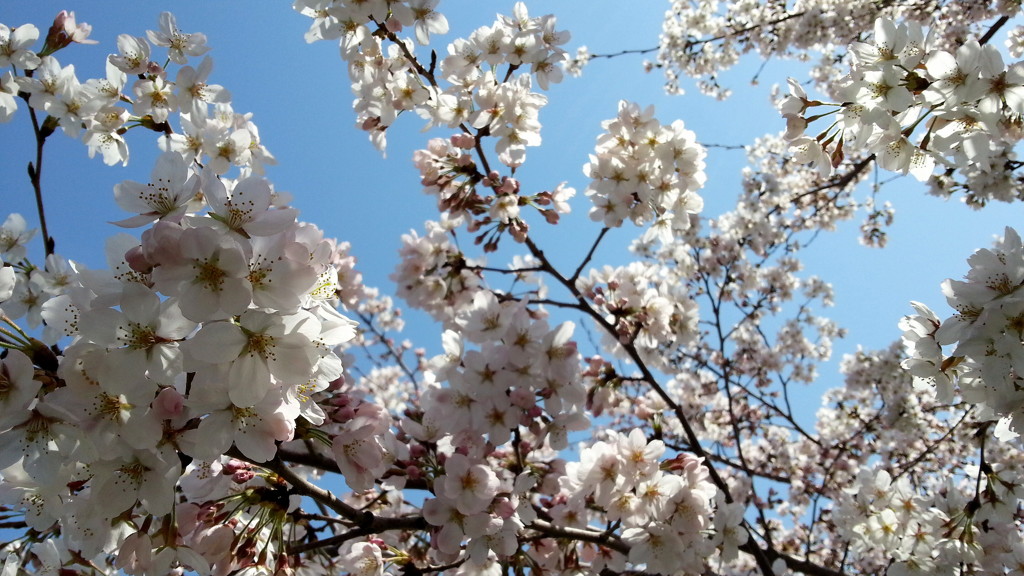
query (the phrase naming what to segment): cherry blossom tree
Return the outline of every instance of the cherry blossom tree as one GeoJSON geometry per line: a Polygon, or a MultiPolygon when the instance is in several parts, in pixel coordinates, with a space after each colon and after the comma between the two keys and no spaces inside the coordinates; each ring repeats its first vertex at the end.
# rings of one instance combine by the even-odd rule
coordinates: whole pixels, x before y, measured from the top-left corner
{"type": "Polygon", "coordinates": [[[37,198],[37,215],[8,214],[0,227],[0,494],[4,576],[27,574],[456,574],[1024,574],[1022,426],[1024,355],[1024,245],[1014,228],[968,258],[965,276],[940,287],[952,310],[946,317],[915,301],[898,324],[904,338],[883,350],[860,350],[842,360],[843,384],[826,392],[812,426],[798,401],[844,330],[820,314],[834,296],[827,280],[802,273],[801,251],[821,233],[863,212],[863,242],[883,247],[892,209],[858,186],[872,170],[912,176],[976,209],[1021,198],[1016,152],[1024,106],[1024,63],[1009,63],[1024,47],[1017,2],[672,2],[656,52],[673,92],[681,75],[697,77],[706,92],[726,97],[717,75],[746,53],[814,61],[810,82],[792,78],[777,100],[776,130],[746,148],[749,163],[733,210],[712,218],[703,215],[708,150],[682,119],[662,120],[652,107],[626,101],[610,112],[592,151],[580,161],[587,188],[526,180],[518,170],[541,150],[541,116],[551,87],[602,55],[569,48],[570,33],[522,4],[454,40],[438,0],[296,0],[293,9],[310,19],[307,42],[335,41],[352,86],[354,123],[383,152],[392,126],[420,120],[430,131],[412,160],[437,210],[422,227],[403,236],[394,275],[398,298],[435,321],[437,355],[402,341],[404,318],[396,301],[364,283],[350,245],[305,222],[265,175],[275,159],[250,115],[233,109],[230,88],[213,83],[216,51],[165,12],[153,30],[129,30],[112,39],[103,77],[80,80],[62,59],[90,40],[91,27],[62,11],[44,34],[34,23],[0,23],[0,121],[31,124],[34,156],[26,174],[37,198]],[[88,156],[114,167],[155,131],[160,151],[147,183],[110,177],[115,204],[127,213],[106,243],[106,269],[88,269],[55,249],[61,231],[48,228],[42,158],[58,132],[85,144],[88,156]],[[582,257],[566,266],[562,244],[541,241],[537,228],[564,226],[569,218],[591,225],[582,257]],[[602,260],[602,246],[630,236],[630,261],[602,260]],[[992,40],[1009,26],[1005,47],[992,40]]]}

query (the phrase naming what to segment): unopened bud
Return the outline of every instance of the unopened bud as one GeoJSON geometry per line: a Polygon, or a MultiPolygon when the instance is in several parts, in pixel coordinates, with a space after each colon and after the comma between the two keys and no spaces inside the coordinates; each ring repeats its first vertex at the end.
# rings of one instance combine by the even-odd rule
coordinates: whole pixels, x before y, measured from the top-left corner
{"type": "Polygon", "coordinates": [[[245,470],[249,468],[249,464],[243,461],[233,458],[231,458],[228,462],[224,464],[222,470],[224,474],[228,475],[232,475],[241,470],[245,470]]]}
{"type": "Polygon", "coordinates": [[[50,372],[56,372],[59,365],[59,360],[53,350],[44,343],[34,338],[30,340],[31,347],[26,351],[35,366],[50,372]]]}

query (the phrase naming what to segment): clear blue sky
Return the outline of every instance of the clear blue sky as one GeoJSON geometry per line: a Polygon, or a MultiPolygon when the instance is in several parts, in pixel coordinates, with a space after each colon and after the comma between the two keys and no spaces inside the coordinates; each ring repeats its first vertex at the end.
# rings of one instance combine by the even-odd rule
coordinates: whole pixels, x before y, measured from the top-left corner
{"type": "MultiPolygon", "coordinates": [[[[211,81],[231,89],[235,111],[252,112],[263,142],[280,162],[266,173],[278,189],[292,192],[303,219],[316,223],[330,235],[352,243],[367,282],[393,292],[388,276],[395,265],[400,235],[436,216],[432,199],[422,194],[410,153],[443,132],[421,135],[422,120],[409,114],[390,134],[386,161],[354,127],[347,73],[334,42],[306,45],[302,37],[310,20],[290,10],[289,2],[254,2],[193,0],[132,2],[69,0],[65,2],[6,2],[0,5],[0,21],[9,26],[34,22],[44,33],[58,9],[75,10],[80,21],[91,22],[96,46],[75,46],[57,54],[63,64],[74,62],[80,79],[103,75],[104,55],[114,52],[117,33],[142,36],[147,29],[156,29],[159,12],[172,9],[182,31],[206,33],[215,63],[211,81]]],[[[898,215],[886,250],[869,249],[857,245],[857,220],[833,234],[823,234],[804,255],[807,270],[835,284],[837,306],[828,314],[850,330],[850,337],[836,346],[840,353],[861,345],[881,348],[898,337],[897,320],[910,311],[908,300],[919,299],[946,314],[938,283],[948,276],[959,277],[967,270],[965,259],[975,248],[984,247],[1007,225],[1024,223],[1021,205],[994,205],[978,213],[955,201],[946,202],[926,195],[920,185],[908,178],[888,184],[880,199],[894,202],[898,215]]],[[[686,96],[665,96],[659,72],[644,74],[639,56],[594,61],[581,79],[568,78],[549,92],[549,105],[542,112],[544,147],[528,150],[526,166],[519,173],[525,189],[550,189],[565,179],[580,192],[573,204],[575,221],[546,236],[564,246],[567,237],[580,239],[564,262],[575,262],[598,229],[588,223],[582,168],[603,120],[614,116],[620,98],[655,105],[663,123],[682,118],[704,143],[744,144],[765,133],[780,131],[785,125],[768,103],[769,88],[800,69],[783,62],[769,62],[757,87],[748,86],[757,61],[725,77],[735,96],[723,104],[700,95],[688,83],[686,96]]],[[[147,181],[156,152],[155,133],[129,133],[132,159],[127,169],[105,167],[99,159],[88,160],[84,146],[58,133],[47,146],[44,182],[49,222],[59,253],[94,267],[102,266],[103,238],[121,230],[104,223],[128,217],[113,202],[112,187],[123,179],[147,181]]],[[[571,30],[570,52],[583,43],[596,53],[655,46],[666,2],[644,2],[547,0],[528,4],[533,15],[550,12],[559,16],[559,28],[571,30]]],[[[36,216],[24,167],[33,154],[24,105],[10,124],[0,125],[4,150],[0,158],[0,213],[20,212],[32,222],[36,216]]],[[[709,181],[703,192],[709,217],[729,208],[737,194],[743,152],[710,150],[709,181]]],[[[438,6],[453,26],[448,41],[493,21],[495,12],[510,13],[513,1],[448,0],[438,6]]],[[[622,263],[623,252],[604,252],[615,263],[622,263]]],[[[824,373],[824,384],[839,383],[834,374],[824,373]]],[[[437,340],[417,343],[437,350],[437,340]]]]}

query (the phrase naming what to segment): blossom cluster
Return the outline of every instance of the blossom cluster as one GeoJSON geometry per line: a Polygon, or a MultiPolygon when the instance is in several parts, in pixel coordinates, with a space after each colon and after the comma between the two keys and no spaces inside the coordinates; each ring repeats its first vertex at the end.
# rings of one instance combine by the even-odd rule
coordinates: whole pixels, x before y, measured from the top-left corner
{"type": "MultiPolygon", "coordinates": [[[[294,439],[299,422],[321,425],[327,416],[314,397],[342,378],[342,362],[335,349],[355,335],[355,324],[335,309],[338,285],[334,246],[316,227],[302,223],[259,172],[271,157],[258,142],[257,131],[247,116],[231,113],[227,91],[206,83],[213,62],[206,56],[196,70],[186,63],[208,51],[204,35],[181,33],[171,13],[161,15],[160,28],[144,37],[119,36],[117,53],[108,57],[107,78],[79,83],[71,66],[61,67],[52,53],[61,38],[82,38],[88,31],[62,12],[39,54],[30,49],[39,36],[34,26],[4,27],[4,54],[18,92],[34,113],[46,113],[45,125],[83,139],[92,153],[102,151],[105,163],[127,162],[124,128],[128,122],[171,134],[170,122],[177,117],[185,134],[161,137],[162,152],[147,184],[127,180],[114,187],[114,201],[133,216],[115,224],[128,228],[145,227],[140,239],[122,233],[107,243],[108,270],[89,270],[50,252],[43,267],[32,265],[25,246],[32,235],[21,215],[9,215],[0,228],[0,299],[7,355],[0,363],[3,380],[3,504],[24,509],[27,523],[41,533],[62,526],[62,546],[88,558],[120,549],[119,566],[133,573],[184,566],[207,574],[220,553],[224,571],[241,567],[232,547],[213,547],[209,528],[230,518],[209,516],[197,522],[207,531],[195,537],[190,553],[157,560],[176,548],[188,525],[176,493],[200,467],[220,466],[229,449],[257,463],[274,459],[279,443],[294,439]],[[165,527],[150,534],[148,518],[169,515],[175,508],[183,518],[176,534],[165,527]],[[175,80],[155,61],[151,44],[166,48],[168,61],[181,65],[175,80]],[[31,330],[45,324],[41,342],[16,326],[21,318],[31,330]],[[223,175],[232,165],[241,168],[235,179],[223,175]],[[128,73],[139,77],[132,86],[126,83],[128,73]],[[32,365],[47,371],[40,379],[32,365]]],[[[205,488],[218,497],[234,493],[222,486],[205,488]]],[[[232,485],[239,488],[254,478],[251,473],[232,485]]]]}
{"type": "Polygon", "coordinates": [[[661,367],[659,355],[683,348],[692,343],[696,333],[698,314],[697,304],[680,289],[671,270],[664,266],[634,262],[627,266],[614,268],[607,266],[600,270],[591,270],[588,276],[577,281],[578,289],[604,317],[613,332],[604,334],[615,342],[634,345],[653,365],[661,367]]]}
{"type": "MultiPolygon", "coordinates": [[[[568,446],[568,433],[585,429],[590,423],[582,413],[585,393],[578,375],[579,365],[570,322],[550,330],[546,321],[533,319],[524,305],[510,302],[500,303],[491,292],[479,292],[458,319],[458,332],[449,330],[444,335],[445,353],[431,360],[426,376],[434,383],[421,394],[420,411],[407,414],[399,425],[414,440],[412,450],[431,455],[431,445],[449,447],[443,452],[438,451],[436,461],[443,464],[443,472],[433,477],[433,496],[424,503],[424,518],[434,529],[432,541],[442,560],[455,561],[464,542],[471,562],[478,565],[513,554],[517,545],[516,535],[536,519],[526,489],[537,479],[522,473],[524,463],[542,466],[552,454],[568,446]],[[478,343],[479,349],[468,349],[466,341],[478,343]]],[[[419,465],[424,471],[430,467],[429,462],[419,465]]]]}
{"type": "Polygon", "coordinates": [[[479,169],[470,152],[477,143],[477,138],[460,132],[448,139],[437,138],[430,141],[427,148],[414,152],[414,163],[420,174],[425,193],[437,197],[438,208],[451,225],[467,222],[469,231],[478,233],[476,243],[483,243],[485,251],[496,250],[502,234],[507,231],[519,242],[524,241],[529,231],[529,226],[522,211],[523,207],[534,207],[549,224],[557,224],[561,216],[570,212],[569,200],[576,192],[563,181],[553,190],[530,194],[523,194],[519,180],[493,171],[485,175],[479,169]],[[481,189],[490,191],[493,195],[481,195],[481,189]]]}
{"type": "MultiPolygon", "coordinates": [[[[161,18],[159,30],[148,32],[145,38],[122,34],[117,39],[118,52],[108,59],[106,76],[81,82],[77,77],[73,66],[62,66],[53,54],[56,49],[52,30],[40,54],[29,49],[38,39],[38,30],[31,23],[16,27],[3,42],[5,56],[0,57],[0,66],[12,66],[13,70],[5,73],[4,91],[11,95],[23,92],[29,95],[29,106],[51,117],[51,130],[59,126],[69,136],[82,138],[92,156],[100,154],[105,164],[128,163],[129,151],[123,134],[133,121],[170,135],[160,143],[163,149],[177,151],[187,162],[204,155],[216,174],[223,174],[232,166],[244,166],[257,173],[262,173],[263,165],[274,162],[273,156],[260,144],[258,131],[248,117],[234,113],[230,106],[230,93],[221,86],[209,83],[213,62],[207,56],[195,67],[188,65],[188,58],[203,55],[209,50],[204,35],[181,33],[172,14],[166,12],[161,18]],[[163,67],[150,58],[153,45],[166,48],[168,61],[181,65],[173,79],[163,67]],[[182,134],[172,133],[167,122],[171,115],[180,112],[182,134]],[[129,75],[137,77],[130,84],[129,75]]],[[[0,99],[0,118],[11,120],[18,102],[11,97],[0,99]]],[[[73,15],[61,25],[76,29],[73,15]]]]}
{"type": "MultiPolygon", "coordinates": [[[[62,12],[37,51],[40,32],[29,24],[0,30],[0,120],[33,119],[38,149],[60,128],[112,165],[126,162],[130,131],[156,131],[162,151],[148,180],[114,185],[114,203],[128,213],[107,245],[108,270],[91,270],[56,254],[40,208],[45,262],[33,265],[30,224],[14,213],[0,227],[0,511],[8,525],[24,524],[24,537],[2,545],[3,574],[67,574],[424,574],[495,576],[505,573],[1006,574],[1024,566],[1020,508],[1023,462],[1018,443],[990,441],[1019,434],[1021,319],[1016,293],[1024,278],[1024,246],[1010,229],[994,250],[976,253],[966,280],[944,286],[956,314],[944,322],[924,307],[903,322],[909,360],[898,346],[847,355],[842,386],[828,392],[812,427],[799,400],[844,331],[817,313],[833,301],[829,283],[803,272],[800,250],[862,206],[870,212],[864,238],[882,245],[889,206],[850,199],[872,158],[864,155],[849,174],[832,174],[833,160],[864,146],[889,169],[904,169],[882,157],[896,132],[937,164],[973,162],[988,173],[1013,140],[956,131],[962,110],[998,116],[994,133],[1011,132],[1017,102],[1015,66],[1003,67],[976,23],[1001,11],[991,3],[931,3],[949,18],[924,31],[883,19],[867,43],[857,18],[914,13],[906,3],[820,0],[815,4],[676,2],[667,19],[687,23],[664,40],[662,65],[681,52],[706,75],[729,64],[743,46],[782,51],[824,43],[822,23],[836,23],[833,39],[849,45],[854,73],[829,73],[839,105],[813,101],[796,81],[783,102],[788,133],[752,143],[736,208],[711,219],[700,217],[707,152],[681,121],[663,123],[639,103],[620,102],[617,117],[606,121],[584,171],[595,239],[572,273],[527,222],[537,215],[553,226],[571,215],[572,186],[530,187],[525,150],[540,144],[541,91],[591,58],[585,49],[570,63],[553,16],[531,17],[523,3],[440,50],[430,48],[450,27],[436,0],[297,0],[293,8],[312,19],[306,40],[337,39],[352,84],[357,125],[383,150],[388,130],[407,111],[438,131],[412,158],[424,192],[436,199],[438,214],[400,239],[397,294],[441,327],[439,355],[400,337],[406,319],[390,298],[364,285],[350,246],[305,223],[263,175],[272,160],[250,116],[233,112],[227,90],[214,84],[204,35],[183,33],[170,13],[145,37],[119,36],[104,79],[81,81],[54,54],[88,38],[90,28],[62,12]],[[629,263],[604,261],[610,242],[636,225],[629,263]],[[785,156],[788,142],[820,145],[817,166],[798,165],[785,156]],[[821,106],[839,118],[818,140],[803,135],[821,106]],[[497,243],[507,234],[517,241],[505,265],[497,243]],[[568,315],[593,320],[592,336],[568,315]]],[[[44,188],[34,167],[27,174],[38,192],[44,188]]]]}
{"type": "Polygon", "coordinates": [[[448,213],[453,223],[465,223],[471,231],[480,231],[477,241],[493,252],[505,231],[522,243],[530,227],[520,213],[523,206],[533,206],[552,224],[569,209],[566,201],[575,191],[564,186],[534,194],[521,194],[518,182],[490,167],[485,158],[479,167],[468,152],[476,148],[482,151],[485,138],[494,138],[493,148],[503,166],[515,169],[525,162],[527,148],[541,145],[539,114],[548,97],[533,90],[534,83],[544,90],[563,79],[561,63],[568,57],[562,46],[569,40],[568,32],[557,30],[554,16],[531,17],[524,3],[516,3],[511,16],[499,15],[496,21],[448,44],[446,56],[426,67],[415,57],[416,45],[427,45],[431,35],[448,32],[447,18],[436,10],[437,0],[420,0],[408,3],[386,0],[353,3],[339,0],[298,0],[293,8],[314,20],[305,36],[308,42],[337,39],[352,82],[357,126],[366,131],[379,150],[385,150],[387,130],[403,111],[413,111],[428,122],[426,128],[443,127],[457,131],[450,139],[434,139],[414,157],[427,193],[437,195],[439,208],[448,213]],[[411,26],[416,40],[397,36],[411,26]]]}
{"type": "Polygon", "coordinates": [[[914,22],[897,24],[889,19],[878,19],[870,41],[850,44],[850,72],[836,83],[829,96],[842,104],[829,104],[809,98],[801,85],[791,79],[789,95],[782,99],[778,107],[787,121],[786,137],[796,152],[795,161],[812,164],[824,175],[830,175],[848,154],[872,154],[883,169],[914,176],[920,181],[930,181],[937,192],[947,195],[959,190],[965,192],[968,203],[983,204],[992,199],[1006,201],[1019,197],[1012,173],[1016,160],[1013,148],[1020,136],[1013,123],[1024,111],[1024,74],[1019,63],[1006,65],[997,47],[971,38],[954,49],[943,49],[914,22]],[[805,134],[809,123],[837,114],[835,120],[815,137],[805,134]]]}
{"type": "MultiPolygon", "coordinates": [[[[559,503],[552,511],[553,516],[566,518],[569,525],[586,520],[588,506],[606,511],[609,520],[624,522],[623,539],[632,545],[627,559],[635,565],[645,564],[647,570],[657,573],[670,573],[678,570],[697,571],[714,552],[714,542],[702,534],[713,525],[708,522],[713,513],[717,489],[709,479],[707,470],[700,460],[682,455],[662,463],[665,447],[660,440],[648,441],[640,430],[634,429],[628,436],[612,432],[607,440],[597,442],[582,453],[579,463],[571,463],[556,499],[559,503]]],[[[718,543],[735,552],[740,516],[722,514],[722,519],[715,515],[718,536],[731,541],[718,543]],[[728,523],[718,525],[728,516],[728,523]]],[[[623,558],[613,555],[601,559],[602,565],[591,568],[621,570],[625,567],[623,558]]]]}
{"type": "Polygon", "coordinates": [[[698,144],[694,133],[684,128],[683,122],[678,120],[669,126],[662,126],[654,116],[653,106],[643,110],[636,104],[623,101],[619,105],[618,116],[601,124],[606,133],[599,136],[595,151],[583,171],[592,181],[586,192],[593,204],[589,217],[610,227],[619,227],[627,219],[639,226],[648,226],[646,235],[667,243],[690,227],[690,216],[701,211],[704,200],[696,193],[705,183],[704,164],[705,150],[698,144]]]}
{"type": "Polygon", "coordinates": [[[941,287],[948,303],[956,312],[943,320],[925,305],[914,302],[915,313],[900,321],[908,356],[904,366],[915,378],[915,385],[934,385],[941,400],[951,403],[958,396],[979,407],[979,417],[998,421],[996,435],[1005,439],[1018,438],[1024,429],[1020,377],[1021,318],[1024,310],[1019,289],[1024,282],[1024,249],[1017,231],[1008,227],[993,249],[980,249],[967,260],[971,267],[964,280],[946,280],[941,287]],[[947,355],[942,347],[956,345],[947,355]]]}
{"type": "Polygon", "coordinates": [[[410,57],[416,45],[412,39],[399,39],[395,34],[412,26],[418,44],[428,44],[431,34],[444,34],[449,30],[446,16],[435,10],[438,0],[348,2],[340,0],[299,0],[294,3],[295,10],[314,19],[305,39],[310,42],[337,38],[352,81],[357,123],[382,151],[386,144],[386,132],[402,111],[414,111],[433,125],[496,137],[495,149],[504,165],[519,166],[525,159],[526,147],[540,145],[539,109],[546,104],[546,97],[532,91],[534,81],[543,89],[563,79],[560,64],[567,56],[560,46],[569,40],[569,33],[556,30],[554,16],[530,17],[524,3],[517,3],[511,16],[500,16],[492,25],[479,28],[468,37],[451,42],[437,72],[432,65],[429,70],[410,57]]]}
{"type": "Polygon", "coordinates": [[[755,53],[765,60],[778,58],[798,60],[813,65],[809,77],[819,89],[828,90],[844,75],[849,56],[846,46],[863,40],[865,24],[880,19],[920,24],[931,23],[932,33],[929,41],[937,48],[951,52],[967,37],[980,37],[1001,26],[1021,11],[1018,3],[999,0],[981,0],[967,3],[954,0],[935,0],[927,4],[908,2],[875,2],[871,0],[822,0],[781,3],[752,2],[747,0],[672,0],[663,20],[656,61],[647,66],[661,68],[666,78],[666,91],[681,94],[683,77],[695,78],[699,91],[720,99],[729,97],[733,90],[721,82],[723,72],[735,66],[746,54],[755,53]]]}
{"type": "MultiPolygon", "coordinates": [[[[999,472],[993,471],[977,481],[980,489],[973,499],[966,497],[970,492],[959,486],[945,486],[943,490],[926,495],[917,492],[906,476],[893,477],[887,470],[864,469],[838,503],[835,520],[842,526],[841,532],[849,538],[854,551],[873,561],[879,570],[888,565],[887,573],[901,576],[919,574],[957,574],[956,566],[962,562],[971,562],[987,573],[1002,573],[1003,568],[1019,566],[1024,553],[1020,540],[1001,538],[1017,529],[1010,508],[1015,507],[1019,488],[1006,486],[999,472]]],[[[972,472],[975,477],[982,472],[976,468],[972,472]]]]}
{"type": "MultiPolygon", "coordinates": [[[[365,523],[367,539],[343,544],[319,569],[338,561],[350,572],[379,576],[387,566],[417,560],[461,566],[464,574],[486,574],[526,549],[534,563],[599,570],[607,561],[668,571],[699,564],[717,548],[736,555],[739,515],[715,515],[717,492],[702,460],[678,451],[660,466],[665,447],[636,429],[620,449],[623,466],[637,469],[616,488],[617,510],[600,494],[574,489],[593,455],[585,450],[578,468],[561,454],[590,423],[572,322],[550,327],[543,307],[486,286],[482,266],[455,248],[453,230],[468,220],[470,231],[493,225],[486,248],[507,230],[520,242],[528,237],[519,206],[535,206],[552,225],[567,212],[571,188],[521,195],[517,179],[489,170],[479,140],[494,136],[498,158],[510,169],[523,163],[525,146],[539,143],[536,111],[545,101],[529,87],[558,81],[566,34],[555,31],[553,17],[530,18],[521,3],[510,16],[453,45],[440,70],[453,87],[442,93],[395,32],[411,26],[421,44],[448,26],[430,1],[320,6],[309,38],[330,37],[343,22],[361,123],[381,135],[401,110],[434,111],[430,122],[461,130],[416,155],[426,188],[438,197],[443,220],[405,238],[399,293],[446,325],[445,355],[404,366],[405,344],[397,345],[383,333],[403,324],[389,299],[362,285],[347,246],[325,238],[262,176],[272,159],[250,117],[232,112],[228,90],[208,82],[213,69],[203,34],[182,32],[169,12],[145,38],[121,34],[104,79],[80,83],[52,52],[87,39],[88,28],[65,14],[45,42],[63,42],[56,50],[31,51],[38,34],[32,26],[3,27],[4,93],[27,101],[31,114],[46,114],[41,141],[60,128],[112,164],[128,162],[127,132],[134,127],[160,132],[160,154],[147,183],[128,180],[114,186],[114,201],[131,216],[113,224],[142,235],[117,234],[107,242],[108,270],[89,270],[54,253],[48,238],[45,267],[32,265],[27,246],[33,235],[24,217],[10,214],[0,228],[0,309],[3,313],[1,391],[0,503],[40,535],[18,552],[27,561],[70,568],[83,561],[95,572],[223,574],[295,569],[301,555],[288,550],[319,530],[310,526],[299,495],[313,496],[349,522],[365,523]],[[581,560],[559,557],[557,538],[563,529],[593,535],[610,516],[628,525],[607,535],[607,548],[580,544],[581,560]],[[380,346],[393,364],[346,377],[353,348],[380,346]],[[313,486],[314,469],[339,472],[349,490],[339,497],[313,486]],[[571,491],[577,508],[597,499],[606,510],[572,522],[558,517],[571,491]],[[470,102],[466,117],[442,119],[441,110],[453,100],[470,102]],[[694,542],[690,554],[663,556],[657,543],[694,542]],[[402,503],[405,489],[425,490],[421,507],[402,503]],[[341,302],[365,322],[362,332],[334,307],[341,302]],[[359,16],[375,33],[364,35],[347,19],[359,16]],[[161,66],[154,46],[166,48],[167,64],[161,66]],[[43,332],[38,341],[18,324],[43,332]],[[494,193],[476,196],[477,185],[494,193]]],[[[679,126],[661,127],[649,114],[636,126],[650,149],[627,154],[673,188],[651,201],[694,212],[700,207],[678,199],[702,177],[693,135],[679,126]]],[[[5,121],[17,113],[18,99],[0,101],[5,121]]],[[[658,317],[650,328],[667,334],[669,319],[658,317]]],[[[530,257],[517,260],[523,269],[537,262],[530,257]]]]}
{"type": "Polygon", "coordinates": [[[414,231],[402,236],[402,246],[399,252],[401,260],[392,278],[398,286],[397,294],[411,306],[425,311],[438,320],[453,321],[457,310],[472,301],[475,295],[480,289],[481,279],[472,267],[483,263],[473,259],[467,259],[448,236],[452,226],[449,221],[439,222],[428,221],[425,225],[425,232],[422,236],[414,231]]]}

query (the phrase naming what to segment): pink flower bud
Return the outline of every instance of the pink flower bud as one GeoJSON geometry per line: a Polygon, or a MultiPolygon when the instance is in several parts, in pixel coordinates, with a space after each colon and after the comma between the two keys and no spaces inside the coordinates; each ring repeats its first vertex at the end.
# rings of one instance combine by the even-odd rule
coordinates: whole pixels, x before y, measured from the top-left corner
{"type": "Polygon", "coordinates": [[[380,117],[373,117],[365,120],[361,125],[361,129],[365,131],[371,131],[376,129],[380,124],[380,117]]]}
{"type": "Polygon", "coordinates": [[[294,576],[295,570],[290,566],[287,554],[279,554],[276,564],[276,569],[273,576],[294,576]]]}
{"type": "Polygon", "coordinates": [[[332,418],[335,422],[342,423],[350,421],[354,418],[356,414],[355,410],[351,407],[346,406],[337,410],[332,414],[332,418]]]}
{"type": "Polygon", "coordinates": [[[178,391],[171,387],[164,387],[158,394],[151,404],[154,416],[159,420],[172,420],[182,416],[184,409],[184,398],[178,391]]]}
{"type": "Polygon", "coordinates": [[[513,517],[516,511],[516,507],[506,498],[502,497],[494,500],[492,510],[499,517],[505,519],[513,517]]]}
{"type": "Polygon", "coordinates": [[[124,256],[127,263],[134,271],[142,273],[148,273],[153,269],[153,264],[147,259],[142,247],[143,246],[136,246],[136,247],[129,249],[124,256]]]}
{"type": "Polygon", "coordinates": [[[77,24],[74,12],[62,11],[58,13],[45,38],[42,55],[48,55],[73,43],[90,44],[96,44],[98,41],[88,39],[92,29],[90,25],[85,23],[77,24]]]}
{"type": "Polygon", "coordinates": [[[519,184],[517,180],[513,178],[504,178],[501,185],[497,191],[507,194],[514,194],[518,192],[519,188],[519,184]]]}
{"type": "Polygon", "coordinates": [[[452,136],[451,141],[452,145],[462,149],[470,149],[474,148],[476,141],[475,137],[469,134],[460,133],[452,136]]]}
{"type": "Polygon", "coordinates": [[[338,378],[330,382],[328,386],[327,390],[332,391],[336,391],[342,389],[346,383],[344,375],[343,375],[338,378]]]}
{"type": "Polygon", "coordinates": [[[196,522],[210,523],[215,517],[219,509],[219,507],[215,505],[205,505],[200,507],[196,515],[196,522]]]}
{"type": "Polygon", "coordinates": [[[533,392],[524,388],[516,388],[509,393],[509,399],[513,405],[524,409],[528,409],[535,405],[533,392]]]}
{"type": "Polygon", "coordinates": [[[223,465],[223,470],[222,470],[225,475],[232,475],[241,470],[245,470],[249,468],[249,464],[243,461],[237,459],[231,458],[227,463],[223,465]]]}

